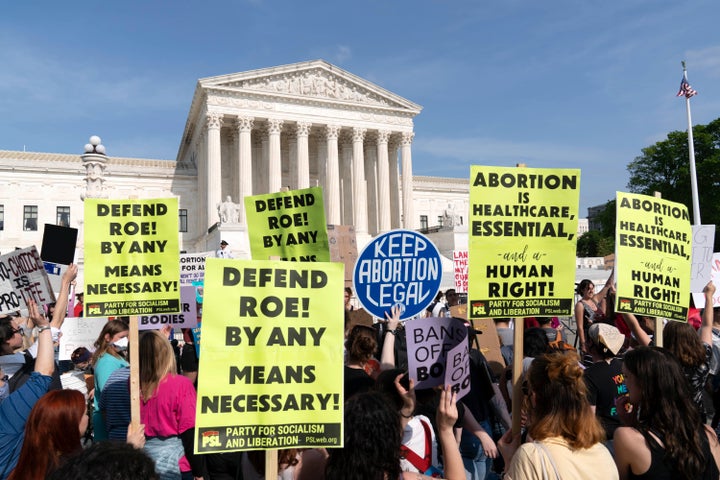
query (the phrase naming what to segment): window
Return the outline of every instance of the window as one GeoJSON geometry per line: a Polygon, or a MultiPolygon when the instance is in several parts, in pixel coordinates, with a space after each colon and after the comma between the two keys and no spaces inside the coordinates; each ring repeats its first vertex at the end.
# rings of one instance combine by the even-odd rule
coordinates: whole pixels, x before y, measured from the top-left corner
{"type": "Polygon", "coordinates": [[[37,222],[38,213],[38,209],[37,205],[24,205],[24,214],[23,219],[24,231],[37,231],[38,227],[37,222]]]}
{"type": "Polygon", "coordinates": [[[420,221],[421,229],[425,229],[425,231],[428,227],[428,219],[427,215],[421,215],[420,217],[420,221]]]}
{"type": "Polygon", "coordinates": [[[463,217],[461,216],[459,217],[460,225],[463,225],[463,217]]]}
{"type": "Polygon", "coordinates": [[[179,231],[182,232],[187,232],[188,230],[187,219],[187,209],[179,209],[179,231]]]}
{"type": "Polygon", "coordinates": [[[70,206],[58,206],[56,210],[56,225],[64,227],[70,227],[70,206]]]}
{"type": "Polygon", "coordinates": [[[443,216],[438,216],[437,219],[438,219],[437,221],[439,226],[442,227],[443,225],[443,216]]]}
{"type": "Polygon", "coordinates": [[[4,205],[0,205],[0,231],[4,230],[4,205]]]}

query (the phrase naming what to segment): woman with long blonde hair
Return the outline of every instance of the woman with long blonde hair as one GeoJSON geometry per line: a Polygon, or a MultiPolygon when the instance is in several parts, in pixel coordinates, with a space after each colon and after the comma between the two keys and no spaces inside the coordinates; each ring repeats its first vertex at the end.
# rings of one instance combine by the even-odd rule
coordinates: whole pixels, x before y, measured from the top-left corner
{"type": "Polygon", "coordinates": [[[141,423],[145,425],[146,444],[145,449],[154,460],[162,480],[202,478],[204,471],[204,464],[202,457],[193,455],[193,440],[195,423],[196,393],[192,382],[186,377],[177,374],[175,355],[168,338],[158,331],[150,330],[142,333],[139,338],[140,387],[141,393],[141,423]]]}
{"type": "Polygon", "coordinates": [[[563,478],[581,480],[611,480],[618,479],[617,469],[610,453],[602,442],[607,438],[604,429],[592,410],[587,398],[587,390],[577,354],[572,352],[541,355],[533,361],[527,374],[527,388],[530,406],[527,432],[532,441],[521,445],[521,435],[514,435],[510,429],[498,443],[507,468],[506,479],[526,479],[563,478]]]}

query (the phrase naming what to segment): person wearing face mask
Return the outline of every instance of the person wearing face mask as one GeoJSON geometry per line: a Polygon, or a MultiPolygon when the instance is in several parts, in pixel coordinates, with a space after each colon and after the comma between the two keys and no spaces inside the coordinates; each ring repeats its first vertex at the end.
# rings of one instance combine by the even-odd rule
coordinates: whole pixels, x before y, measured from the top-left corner
{"type": "Polygon", "coordinates": [[[103,416],[99,408],[99,400],[104,386],[110,376],[115,370],[129,365],[124,355],[127,350],[129,329],[128,325],[120,320],[110,320],[103,328],[94,344],[96,349],[91,360],[94,370],[94,382],[95,386],[93,410],[93,428],[95,441],[107,440],[108,436],[103,416]]]}

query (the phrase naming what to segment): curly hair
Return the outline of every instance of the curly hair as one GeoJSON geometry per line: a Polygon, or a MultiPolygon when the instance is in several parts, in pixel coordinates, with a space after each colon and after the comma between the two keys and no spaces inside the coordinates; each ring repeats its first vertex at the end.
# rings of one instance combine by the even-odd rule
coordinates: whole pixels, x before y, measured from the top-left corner
{"type": "Polygon", "coordinates": [[[663,329],[663,346],[672,354],[677,358],[682,366],[693,368],[702,365],[706,360],[705,349],[702,342],[693,326],[688,323],[674,322],[669,322],[663,329]]]}
{"type": "Polygon", "coordinates": [[[326,480],[382,480],[398,478],[401,472],[400,465],[400,451],[402,436],[402,429],[399,414],[388,402],[385,396],[379,392],[367,392],[356,394],[345,402],[344,424],[344,448],[328,449],[330,454],[326,468],[326,480]]]}
{"type": "Polygon", "coordinates": [[[346,346],[348,357],[348,361],[352,363],[362,363],[366,362],[372,358],[377,348],[376,332],[373,328],[363,325],[355,325],[348,335],[346,342],[346,346]]]}
{"type": "Polygon", "coordinates": [[[531,437],[537,440],[558,436],[563,437],[572,449],[589,448],[595,444],[605,440],[606,436],[604,429],[592,410],[587,398],[587,389],[577,354],[573,352],[563,353],[558,352],[537,357],[532,363],[527,375],[530,388],[535,395],[535,401],[530,413],[530,425],[528,431],[531,437]]]}
{"type": "Polygon", "coordinates": [[[704,432],[700,415],[693,401],[689,385],[682,371],[680,363],[668,350],[656,347],[638,347],[626,353],[624,359],[624,369],[635,377],[638,387],[641,392],[637,409],[638,429],[643,432],[652,431],[662,438],[665,449],[666,463],[674,470],[675,478],[690,480],[701,477],[705,467],[706,460],[703,454],[701,436],[704,432]]]}

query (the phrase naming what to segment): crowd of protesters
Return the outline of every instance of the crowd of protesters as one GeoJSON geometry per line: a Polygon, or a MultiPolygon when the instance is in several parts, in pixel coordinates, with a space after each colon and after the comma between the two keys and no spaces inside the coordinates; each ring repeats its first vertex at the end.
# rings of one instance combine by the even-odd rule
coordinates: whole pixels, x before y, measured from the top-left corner
{"type": "MultiPolygon", "coordinates": [[[[512,381],[513,323],[524,319],[494,319],[505,365],[492,367],[473,340],[482,333],[467,322],[470,357],[470,392],[460,399],[448,386],[417,390],[409,377],[404,326],[397,308],[380,321],[359,321],[350,288],[345,289],[344,447],[278,450],[278,479],[379,480],[445,478],[452,480],[537,479],[720,479],[720,446],[716,430],[720,421],[720,314],[712,308],[715,287],[711,282],[704,289],[706,304],[698,324],[668,321],[662,332],[655,332],[653,319],[612,312],[614,289],[612,276],[600,290],[589,279],[578,283],[575,316],[579,346],[571,346],[563,325],[550,319],[525,319],[522,377],[512,381]],[[661,335],[663,348],[654,346],[655,335],[661,335]],[[512,416],[520,417],[520,428],[513,428],[512,416]]],[[[178,344],[170,328],[141,332],[138,342],[140,407],[140,424],[131,424],[127,323],[121,319],[109,320],[90,349],[80,347],[72,355],[72,365],[61,374],[55,350],[78,267],[71,265],[63,275],[57,303],[46,312],[31,300],[26,316],[0,315],[0,480],[71,479],[79,478],[221,480],[265,478],[265,453],[261,451],[194,455],[197,366],[197,352],[188,331],[178,344]]],[[[454,290],[439,293],[426,312],[428,316],[450,317],[461,300],[454,290]]]]}

